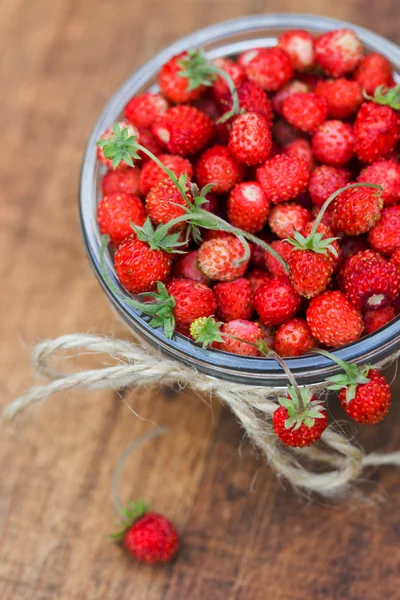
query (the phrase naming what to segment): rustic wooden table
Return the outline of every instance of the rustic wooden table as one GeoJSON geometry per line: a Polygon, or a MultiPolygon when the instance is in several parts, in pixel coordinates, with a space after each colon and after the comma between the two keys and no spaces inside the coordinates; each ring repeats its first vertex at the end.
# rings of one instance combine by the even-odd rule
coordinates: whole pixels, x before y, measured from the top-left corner
{"type": "MultiPolygon", "coordinates": [[[[5,600],[188,600],[320,600],[399,600],[399,583],[400,489],[398,471],[383,467],[362,488],[364,495],[331,504],[307,501],[282,485],[242,439],[242,433],[229,412],[186,392],[180,396],[154,391],[126,394],[125,399],[142,418],[135,418],[118,396],[105,392],[60,395],[20,416],[12,425],[1,428],[0,563],[0,599],[5,600]],[[154,427],[153,421],[168,428],[168,434],[138,451],[126,465],[121,492],[125,500],[142,497],[154,499],[153,507],[170,515],[183,533],[183,548],[175,565],[154,569],[134,563],[106,539],[115,517],[111,494],[111,477],[116,462],[130,441],[154,427]]],[[[1,254],[2,280],[0,333],[1,400],[7,402],[31,382],[29,348],[37,339],[76,331],[121,332],[89,267],[81,241],[77,212],[77,190],[80,164],[87,136],[105,102],[127,75],[155,52],[179,36],[219,20],[267,10],[316,12],[315,1],[205,0],[117,0],[2,0],[0,4],[1,142],[1,254]]],[[[363,24],[400,43],[398,0],[336,0],[320,0],[317,12],[363,24]]],[[[370,449],[394,449],[400,444],[395,405],[385,424],[360,432],[360,440],[370,449]]]]}

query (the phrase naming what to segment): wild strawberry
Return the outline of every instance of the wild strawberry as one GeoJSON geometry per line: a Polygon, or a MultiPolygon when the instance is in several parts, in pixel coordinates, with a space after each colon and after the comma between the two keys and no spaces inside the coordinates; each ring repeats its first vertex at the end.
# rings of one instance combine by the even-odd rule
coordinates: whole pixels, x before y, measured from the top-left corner
{"type": "Polygon", "coordinates": [[[162,515],[154,512],[149,512],[146,506],[142,502],[137,504],[130,503],[128,507],[123,510],[124,520],[118,524],[124,528],[112,536],[116,541],[121,540],[127,551],[138,560],[145,563],[152,564],[169,562],[176,554],[179,548],[179,536],[174,526],[169,519],[162,515]]]}
{"type": "Polygon", "coordinates": [[[262,115],[255,113],[245,113],[235,118],[229,136],[228,148],[237,161],[248,166],[257,165],[265,161],[268,157],[270,153],[272,145],[272,137],[267,120],[262,115]]]}
{"type": "Polygon", "coordinates": [[[310,174],[306,163],[296,158],[287,156],[283,154],[278,154],[267,161],[257,169],[256,176],[267,197],[271,202],[276,203],[283,202],[294,198],[299,194],[306,190],[310,178],[310,174]]]}
{"type": "Polygon", "coordinates": [[[200,85],[194,88],[190,89],[190,81],[181,75],[185,68],[183,63],[189,59],[190,57],[188,52],[183,52],[171,58],[163,65],[158,75],[158,81],[161,91],[168,100],[175,103],[185,103],[190,102],[201,96],[205,89],[205,85],[200,85]]]}
{"type": "Polygon", "coordinates": [[[400,248],[400,205],[385,207],[381,213],[381,218],[371,230],[368,236],[368,240],[372,248],[385,255],[392,255],[399,246],[400,248]]]}
{"type": "Polygon", "coordinates": [[[290,96],[297,93],[306,93],[310,91],[309,86],[305,83],[301,81],[297,80],[293,80],[281,89],[273,96],[272,101],[272,106],[275,113],[281,116],[283,114],[282,111],[285,100],[290,96]]]}
{"type": "MultiPolygon", "coordinates": [[[[287,277],[287,273],[277,259],[273,255],[268,252],[265,252],[265,263],[268,269],[274,277],[287,277]]],[[[278,240],[276,241],[272,241],[270,245],[283,259],[287,263],[290,255],[295,248],[288,242],[283,240],[278,240]]]]}
{"type": "Polygon", "coordinates": [[[394,265],[396,269],[399,276],[400,278],[400,246],[392,255],[390,259],[390,263],[394,265]]]}
{"type": "Polygon", "coordinates": [[[125,118],[134,125],[139,128],[149,128],[156,119],[156,118],[165,113],[168,108],[168,103],[162,95],[154,93],[147,92],[133,97],[127,104],[125,108],[125,118]]]}
{"type": "Polygon", "coordinates": [[[391,305],[381,309],[375,310],[371,310],[365,311],[363,315],[364,323],[365,334],[369,334],[379,329],[395,318],[396,314],[394,309],[391,305]]]}
{"type": "Polygon", "coordinates": [[[399,277],[395,266],[387,261],[378,254],[366,251],[356,255],[356,260],[350,260],[342,274],[343,290],[354,306],[360,310],[373,310],[388,307],[399,291],[400,285],[399,277]]]}
{"type": "Polygon", "coordinates": [[[309,32],[302,30],[289,30],[279,36],[278,43],[278,47],[282,48],[289,56],[293,69],[300,71],[307,69],[313,65],[315,56],[314,55],[314,38],[309,32]]]}
{"type": "Polygon", "coordinates": [[[290,81],[293,76],[293,69],[288,55],[281,48],[275,47],[269,48],[255,49],[251,58],[245,63],[244,68],[248,78],[258,84],[266,91],[276,91],[290,81]]]}
{"type": "Polygon", "coordinates": [[[328,115],[328,105],[325,99],[312,92],[304,93],[299,93],[289,95],[283,103],[282,112],[285,119],[293,126],[297,129],[306,133],[314,133],[318,128],[326,119],[328,115]]]}
{"type": "Polygon", "coordinates": [[[276,332],[274,343],[274,349],[280,356],[287,357],[299,356],[311,351],[311,350],[317,346],[317,340],[313,337],[309,328],[305,320],[301,318],[294,318],[279,326],[276,332]]]}
{"type": "Polygon", "coordinates": [[[198,263],[201,270],[211,279],[221,281],[231,281],[243,276],[247,268],[248,260],[236,266],[234,261],[242,261],[245,251],[243,245],[238,238],[223,238],[219,237],[205,242],[200,246],[198,256],[198,263]]]}
{"type": "MultiPolygon", "coordinates": [[[[146,198],[146,207],[147,213],[154,225],[165,224],[172,220],[185,214],[184,208],[187,204],[181,194],[176,185],[169,178],[165,178],[152,187],[146,198]]],[[[173,226],[173,229],[181,229],[187,225],[183,222],[173,226]]],[[[193,196],[187,188],[186,193],[190,201],[193,201],[193,196]]]]}
{"type": "Polygon", "coordinates": [[[137,167],[129,168],[121,170],[112,170],[107,172],[102,179],[102,191],[103,195],[108,195],[117,192],[137,195],[140,189],[139,185],[140,171],[137,167]]]}
{"type": "Polygon", "coordinates": [[[249,344],[257,344],[263,340],[263,332],[259,324],[243,319],[236,319],[224,324],[221,328],[222,342],[218,344],[218,348],[224,351],[246,356],[258,356],[259,352],[255,346],[249,344]],[[233,336],[240,339],[233,339],[227,336],[233,336]]]}
{"type": "Polygon", "coordinates": [[[328,32],[319,36],[315,42],[315,57],[317,62],[321,66],[332,76],[337,77],[353,71],[363,58],[363,49],[362,44],[356,33],[349,29],[342,29],[328,32]]]}
{"type": "Polygon", "coordinates": [[[308,299],[316,296],[326,289],[334,270],[334,264],[330,256],[310,250],[300,249],[295,248],[289,257],[288,262],[290,273],[290,279],[295,290],[301,295],[308,299]]]}
{"type": "MultiPolygon", "coordinates": [[[[153,161],[149,161],[144,164],[140,174],[140,193],[146,196],[152,188],[166,177],[164,170],[153,161]]],[[[178,177],[183,174],[186,173],[189,179],[191,179],[193,175],[193,167],[189,160],[177,155],[162,154],[158,156],[158,159],[178,177]]]]}
{"type": "Polygon", "coordinates": [[[347,273],[354,269],[360,260],[364,260],[368,257],[373,258],[378,255],[375,251],[371,250],[368,246],[365,248],[363,248],[347,257],[341,264],[336,276],[339,287],[344,292],[344,281],[347,276],[347,273]]]}
{"type": "MultiPolygon", "coordinates": [[[[237,92],[240,108],[246,112],[256,113],[262,115],[267,121],[269,126],[271,126],[273,116],[271,103],[265,91],[256,83],[250,80],[246,80],[237,87],[237,92]]],[[[220,104],[228,110],[232,110],[232,97],[230,92],[220,99],[220,104]]]]}
{"type": "MultiPolygon", "coordinates": [[[[97,150],[97,159],[103,164],[110,170],[114,170],[113,162],[112,159],[106,157],[104,148],[98,145],[97,150]]],[[[119,121],[117,124],[120,130],[121,131],[127,128],[128,130],[128,136],[133,136],[139,139],[139,133],[137,128],[133,125],[125,121],[119,121]]],[[[113,127],[111,127],[105,131],[101,137],[99,141],[105,141],[114,139],[115,135],[114,134],[113,127]]],[[[130,166],[122,159],[116,167],[119,170],[126,169],[130,166]]]]}
{"type": "Polygon", "coordinates": [[[114,266],[119,280],[122,286],[128,291],[134,294],[151,291],[155,289],[158,282],[162,282],[166,280],[171,270],[171,257],[165,252],[158,249],[152,250],[148,243],[138,239],[134,233],[122,242],[115,254],[114,259],[114,266]]]}
{"type": "Polygon", "coordinates": [[[192,322],[199,317],[207,317],[215,313],[217,306],[216,298],[212,290],[207,286],[199,282],[188,279],[172,279],[166,286],[169,296],[173,298],[175,302],[173,310],[175,321],[175,327],[177,331],[185,335],[189,335],[189,329],[192,322]]]}
{"type": "Polygon", "coordinates": [[[384,205],[387,206],[398,203],[400,199],[400,166],[395,160],[380,160],[369,165],[362,170],[357,179],[360,182],[367,182],[379,185],[383,188],[381,193],[384,205]]]}
{"type": "Polygon", "coordinates": [[[312,149],[317,160],[324,164],[339,167],[343,166],[348,163],[354,154],[355,139],[352,128],[350,125],[338,120],[329,120],[324,122],[314,134],[312,140],[312,149]]]}
{"type": "Polygon", "coordinates": [[[267,326],[274,326],[279,325],[294,317],[300,307],[301,301],[300,297],[292,286],[287,277],[280,277],[272,279],[257,290],[254,297],[255,308],[259,316],[262,323],[267,326]]]}
{"type": "Polygon", "coordinates": [[[300,205],[295,203],[290,202],[288,203],[279,204],[273,207],[268,216],[268,223],[271,229],[279,238],[284,239],[293,236],[294,231],[303,232],[306,225],[312,218],[311,214],[307,209],[300,205]]]}
{"type": "Polygon", "coordinates": [[[126,238],[132,234],[132,229],[130,225],[131,220],[135,225],[142,226],[146,219],[146,211],[140,198],[130,194],[115,192],[114,193],[104,196],[99,203],[97,209],[97,220],[101,233],[109,235],[111,243],[117,246],[126,238]]]}
{"type": "Polygon", "coordinates": [[[376,161],[379,157],[384,157],[392,151],[400,138],[400,122],[399,117],[395,110],[388,106],[381,105],[374,102],[365,102],[361,107],[357,115],[354,126],[355,146],[356,153],[360,160],[370,163],[376,161]]]}
{"type": "Polygon", "coordinates": [[[311,175],[309,186],[309,191],[312,201],[317,207],[321,207],[325,202],[333,193],[347,184],[349,180],[349,173],[345,170],[326,165],[322,165],[315,168],[311,175]]]}
{"type": "Polygon", "coordinates": [[[297,393],[293,388],[289,386],[288,391],[288,396],[285,398],[280,398],[280,405],[275,411],[272,418],[274,431],[279,438],[286,446],[295,447],[302,447],[309,446],[318,440],[327,426],[328,422],[326,410],[321,402],[306,388],[300,388],[301,399],[298,398],[297,393]]]}
{"type": "Polygon", "coordinates": [[[216,284],[213,289],[217,303],[217,313],[220,319],[225,322],[240,319],[250,320],[254,310],[253,300],[253,296],[250,282],[244,278],[240,278],[234,281],[221,283],[216,284]]]}
{"type": "Polygon", "coordinates": [[[306,320],[313,336],[321,343],[329,347],[339,347],[355,341],[360,337],[363,330],[363,323],[361,313],[354,307],[343,293],[339,291],[327,291],[312,299],[306,311],[306,320]]]}
{"type": "Polygon", "coordinates": [[[310,141],[308,140],[300,138],[291,142],[283,148],[283,153],[290,157],[294,157],[298,159],[303,160],[307,165],[310,172],[314,170],[316,166],[312,150],[310,141]]]}
{"type": "MultiPolygon", "coordinates": [[[[154,135],[150,129],[139,128],[140,143],[142,147],[143,146],[153,154],[157,156],[163,153],[163,149],[154,135]]],[[[142,164],[151,160],[149,156],[140,149],[137,154],[142,162],[142,164]]]]}
{"type": "Polygon", "coordinates": [[[345,78],[341,78],[334,80],[320,80],[317,84],[314,91],[317,95],[325,99],[328,106],[329,116],[334,119],[345,119],[351,117],[357,112],[363,101],[363,96],[361,86],[355,81],[351,81],[345,78]]]}
{"type": "Polygon", "coordinates": [[[359,84],[362,90],[369,95],[373,95],[377,87],[381,86],[389,88],[395,85],[391,64],[387,58],[377,53],[371,53],[363,58],[361,62],[358,66],[354,74],[354,78],[359,84]]]}
{"type": "Polygon", "coordinates": [[[184,254],[180,255],[174,263],[172,271],[173,277],[190,279],[201,283],[207,285],[211,284],[211,279],[206,276],[200,269],[197,264],[198,254],[198,250],[192,250],[184,254]]]}
{"type": "Polygon", "coordinates": [[[244,173],[244,168],[232,155],[228,148],[216,145],[206,150],[201,156],[197,163],[196,174],[198,183],[201,187],[213,183],[214,185],[212,189],[213,193],[219,194],[228,192],[239,182],[243,179],[244,173]]]}
{"type": "MultiPolygon", "coordinates": [[[[271,279],[271,275],[267,271],[259,269],[254,269],[246,273],[247,280],[249,280],[250,284],[253,294],[263,285],[271,279]]],[[[282,268],[283,271],[283,267],[282,268]]]]}
{"type": "MultiPolygon", "coordinates": [[[[215,65],[227,73],[230,77],[236,89],[245,81],[246,77],[245,73],[242,67],[231,59],[224,57],[214,59],[213,64],[215,65]]],[[[219,75],[218,75],[212,84],[212,91],[216,99],[218,100],[224,97],[225,95],[230,93],[226,80],[219,75]]]]}
{"type": "Polygon", "coordinates": [[[168,110],[154,122],[152,130],[159,142],[165,146],[170,153],[186,156],[195,154],[203,149],[209,142],[213,134],[213,123],[209,117],[192,106],[185,105],[172,107],[168,110]]]}
{"type": "Polygon", "coordinates": [[[380,194],[376,189],[365,187],[347,188],[337,196],[334,205],[334,217],[336,226],[349,235],[357,235],[368,232],[375,224],[379,220],[383,204],[383,200],[380,194]]]}
{"type": "Polygon", "coordinates": [[[236,185],[230,193],[227,204],[227,212],[228,218],[231,224],[243,230],[253,233],[260,232],[266,223],[267,217],[269,211],[270,203],[259,183],[255,181],[248,181],[236,185]]]}
{"type": "MultiPolygon", "coordinates": [[[[327,239],[331,240],[329,244],[333,249],[333,251],[327,253],[327,255],[331,260],[334,264],[335,268],[339,263],[341,259],[341,248],[339,245],[338,240],[333,237],[333,233],[331,227],[325,223],[323,219],[318,225],[316,231],[318,234],[322,234],[322,239],[325,243],[327,239]]],[[[315,223],[315,219],[307,223],[304,229],[303,237],[308,237],[311,233],[315,223]]],[[[324,216],[326,215],[330,207],[328,206],[324,216]]]]}

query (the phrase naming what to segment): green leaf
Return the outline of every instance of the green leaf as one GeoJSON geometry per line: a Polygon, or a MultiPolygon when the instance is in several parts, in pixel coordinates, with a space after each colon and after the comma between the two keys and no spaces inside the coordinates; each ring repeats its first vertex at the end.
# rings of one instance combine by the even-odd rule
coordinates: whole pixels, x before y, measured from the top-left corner
{"type": "Polygon", "coordinates": [[[365,98],[378,104],[390,106],[393,110],[400,110],[400,85],[397,85],[392,88],[388,88],[383,85],[381,85],[376,88],[375,93],[373,97],[370,96],[364,91],[365,98]]]}
{"type": "Polygon", "coordinates": [[[190,332],[194,340],[205,348],[215,342],[219,342],[220,343],[224,341],[220,331],[223,324],[222,322],[218,322],[212,317],[200,317],[191,323],[190,332]]]}

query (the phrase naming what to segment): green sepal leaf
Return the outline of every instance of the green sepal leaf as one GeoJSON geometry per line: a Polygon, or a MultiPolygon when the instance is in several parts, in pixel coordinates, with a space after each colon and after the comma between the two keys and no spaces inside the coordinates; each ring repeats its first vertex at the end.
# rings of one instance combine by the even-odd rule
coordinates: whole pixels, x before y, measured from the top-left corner
{"type": "Polygon", "coordinates": [[[119,123],[117,121],[113,127],[113,134],[109,139],[97,141],[97,145],[103,148],[105,157],[112,160],[113,167],[114,169],[123,161],[130,166],[133,167],[133,163],[132,158],[139,159],[136,136],[129,135],[129,129],[127,126],[121,131],[119,123]]]}
{"type": "Polygon", "coordinates": [[[223,324],[224,323],[216,321],[213,317],[201,317],[192,322],[190,328],[190,332],[194,340],[205,348],[216,342],[220,343],[224,341],[220,331],[223,324]]]}
{"type": "Polygon", "coordinates": [[[122,515],[124,519],[116,521],[116,525],[121,528],[116,531],[108,536],[114,541],[121,541],[126,533],[135,522],[147,513],[149,509],[149,505],[142,500],[137,503],[130,502],[127,507],[119,507],[119,511],[122,515]]]}
{"type": "Polygon", "coordinates": [[[392,88],[388,88],[383,85],[381,85],[376,88],[375,93],[373,97],[369,96],[364,90],[364,97],[369,100],[381,105],[386,105],[390,107],[395,110],[400,110],[400,85],[397,85],[392,88]]]}

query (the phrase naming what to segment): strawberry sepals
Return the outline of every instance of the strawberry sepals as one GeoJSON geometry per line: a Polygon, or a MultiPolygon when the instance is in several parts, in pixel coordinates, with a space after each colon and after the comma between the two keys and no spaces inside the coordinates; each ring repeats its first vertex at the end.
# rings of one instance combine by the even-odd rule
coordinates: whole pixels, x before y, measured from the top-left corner
{"type": "Polygon", "coordinates": [[[130,166],[133,167],[133,162],[132,158],[137,159],[141,159],[137,153],[137,145],[136,143],[137,137],[129,134],[129,130],[127,126],[121,130],[119,123],[117,121],[113,127],[113,136],[109,139],[97,141],[97,145],[103,148],[105,157],[112,160],[113,167],[114,169],[123,161],[130,166]]]}
{"type": "Polygon", "coordinates": [[[375,366],[369,365],[365,365],[362,367],[342,360],[327,351],[318,349],[316,352],[330,359],[343,369],[344,373],[327,377],[325,381],[329,384],[326,389],[333,390],[339,390],[346,389],[346,401],[349,402],[354,399],[358,385],[369,383],[368,372],[375,366]]]}
{"type": "Polygon", "coordinates": [[[169,233],[167,229],[162,229],[160,228],[154,229],[150,218],[147,218],[143,226],[137,226],[131,222],[131,227],[139,240],[146,242],[152,250],[162,250],[168,253],[184,253],[176,248],[180,246],[185,246],[187,242],[185,241],[179,241],[181,237],[181,232],[169,233]]]}
{"type": "Polygon", "coordinates": [[[193,321],[190,327],[190,333],[194,340],[200,344],[205,348],[216,342],[220,343],[223,342],[223,338],[220,332],[220,329],[223,324],[222,322],[218,322],[212,317],[200,317],[193,321]]]}
{"type": "Polygon", "coordinates": [[[388,88],[380,84],[375,91],[374,96],[369,96],[364,91],[364,97],[369,100],[381,105],[385,105],[390,107],[395,110],[400,110],[400,85],[395,86],[391,88],[388,88]]]}
{"type": "Polygon", "coordinates": [[[142,517],[147,513],[149,509],[149,505],[142,501],[137,502],[139,503],[130,502],[127,507],[119,507],[119,512],[121,513],[122,519],[118,520],[115,524],[118,526],[118,530],[114,533],[110,535],[111,539],[115,541],[121,541],[124,537],[125,533],[129,530],[136,521],[142,517]]]}
{"type": "Polygon", "coordinates": [[[288,385],[288,397],[283,397],[279,399],[280,404],[288,411],[288,417],[285,422],[285,428],[297,430],[303,424],[310,428],[314,427],[315,419],[324,418],[324,406],[322,402],[313,398],[311,391],[306,387],[298,388],[299,392],[296,391],[294,387],[288,385]]]}
{"type": "Polygon", "coordinates": [[[330,252],[336,257],[338,256],[337,249],[333,246],[333,242],[337,240],[337,237],[328,238],[324,238],[324,234],[320,232],[315,233],[311,233],[306,237],[299,232],[294,230],[293,238],[287,238],[285,241],[289,242],[295,249],[302,250],[311,250],[319,254],[326,254],[330,252]]]}

